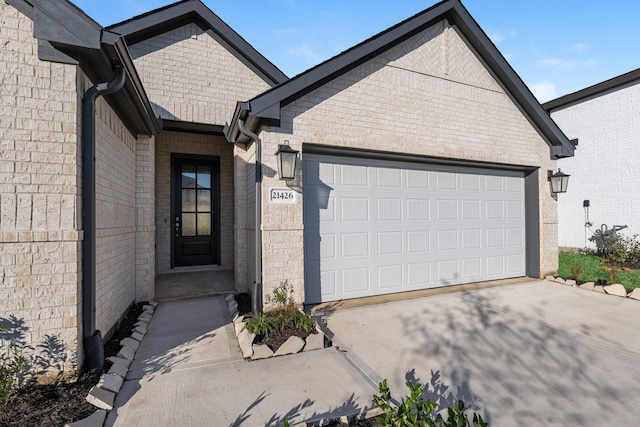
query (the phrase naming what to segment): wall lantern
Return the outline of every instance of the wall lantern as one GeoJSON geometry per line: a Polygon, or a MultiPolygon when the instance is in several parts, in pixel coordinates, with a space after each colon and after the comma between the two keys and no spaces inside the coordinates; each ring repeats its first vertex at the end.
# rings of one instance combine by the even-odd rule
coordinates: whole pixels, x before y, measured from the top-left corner
{"type": "Polygon", "coordinates": [[[561,193],[565,193],[567,191],[569,176],[571,176],[562,172],[559,168],[555,175],[552,170],[548,170],[548,179],[551,183],[551,190],[553,194],[561,193]]]}
{"type": "Polygon", "coordinates": [[[275,154],[277,158],[277,163],[279,176],[281,180],[293,180],[295,177],[296,159],[299,152],[293,149],[288,145],[288,141],[286,139],[284,145],[279,145],[277,150],[275,154]]]}

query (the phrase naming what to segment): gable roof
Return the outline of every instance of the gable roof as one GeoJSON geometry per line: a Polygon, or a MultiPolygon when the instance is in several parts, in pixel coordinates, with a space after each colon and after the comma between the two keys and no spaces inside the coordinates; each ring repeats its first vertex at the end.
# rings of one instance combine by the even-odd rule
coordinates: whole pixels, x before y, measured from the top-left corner
{"type": "Polygon", "coordinates": [[[167,6],[160,8],[107,27],[109,30],[123,35],[129,45],[131,45],[190,23],[195,23],[231,53],[246,66],[259,76],[272,87],[284,82],[289,79],[285,74],[256,50],[199,0],[183,0],[167,6]]]}
{"type": "Polygon", "coordinates": [[[456,26],[481,59],[493,73],[520,110],[550,146],[551,156],[556,158],[573,156],[574,147],[500,53],[459,0],[445,0],[380,33],[344,52],[320,64],[276,87],[246,102],[238,102],[231,124],[226,127],[225,135],[229,141],[244,143],[249,142],[238,130],[238,120],[243,119],[249,131],[255,131],[264,124],[277,124],[280,118],[280,109],[295,100],[384,52],[444,19],[456,26]]]}
{"type": "Polygon", "coordinates": [[[542,105],[548,112],[586,99],[595,96],[602,94],[609,91],[615,90],[633,82],[640,81],[640,68],[586,88],[563,96],[547,102],[542,105]]]}
{"type": "Polygon", "coordinates": [[[104,97],[132,133],[154,135],[160,131],[160,125],[153,114],[151,106],[124,41],[120,35],[106,30],[68,0],[7,0],[7,2],[23,13],[33,21],[33,36],[38,40],[38,58],[47,61],[78,65],[93,84],[111,81],[116,74],[116,67],[125,68],[126,76],[124,87],[120,90],[104,97]]]}

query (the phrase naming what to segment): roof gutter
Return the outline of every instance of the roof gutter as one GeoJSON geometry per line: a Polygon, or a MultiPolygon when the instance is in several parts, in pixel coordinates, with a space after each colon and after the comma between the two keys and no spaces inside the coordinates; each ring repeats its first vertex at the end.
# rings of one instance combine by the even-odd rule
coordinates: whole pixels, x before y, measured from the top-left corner
{"type": "Polygon", "coordinates": [[[95,159],[95,107],[98,97],[116,92],[125,86],[126,78],[126,69],[118,64],[115,77],[111,81],[97,84],[88,89],[83,96],[82,116],[83,162],[83,218],[84,240],[82,254],[82,298],[83,344],[85,355],[83,371],[98,372],[104,368],[104,350],[101,333],[96,327],[96,194],[95,159]]]}
{"type": "Polygon", "coordinates": [[[262,254],[261,247],[262,243],[261,228],[261,197],[262,179],[261,162],[262,152],[261,141],[255,133],[249,131],[245,128],[243,119],[238,119],[237,122],[239,131],[244,135],[252,139],[255,144],[255,276],[254,287],[252,295],[252,304],[253,314],[258,315],[261,311],[262,307],[259,303],[261,294],[262,280],[262,254]]]}

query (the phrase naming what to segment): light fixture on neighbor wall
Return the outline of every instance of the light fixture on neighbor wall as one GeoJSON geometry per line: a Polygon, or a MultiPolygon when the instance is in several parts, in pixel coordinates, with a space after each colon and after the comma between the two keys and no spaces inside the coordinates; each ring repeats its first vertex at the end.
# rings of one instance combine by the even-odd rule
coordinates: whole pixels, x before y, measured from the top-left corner
{"type": "Polygon", "coordinates": [[[299,151],[293,149],[288,145],[288,141],[286,139],[283,145],[279,145],[277,150],[275,154],[277,158],[278,173],[281,180],[293,180],[295,177],[296,161],[297,155],[299,151]]]}
{"type": "Polygon", "coordinates": [[[562,172],[559,168],[555,174],[552,170],[548,170],[548,179],[551,183],[551,190],[554,195],[560,193],[566,193],[568,185],[568,181],[570,176],[562,172]]]}

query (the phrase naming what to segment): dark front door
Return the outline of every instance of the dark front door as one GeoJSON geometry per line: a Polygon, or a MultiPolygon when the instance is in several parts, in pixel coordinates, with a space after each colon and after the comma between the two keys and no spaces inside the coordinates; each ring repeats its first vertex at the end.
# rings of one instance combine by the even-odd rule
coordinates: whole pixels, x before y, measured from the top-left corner
{"type": "Polygon", "coordinates": [[[173,163],[172,209],[173,227],[173,266],[189,266],[215,264],[219,264],[219,160],[215,158],[193,158],[175,157],[173,163]]]}

